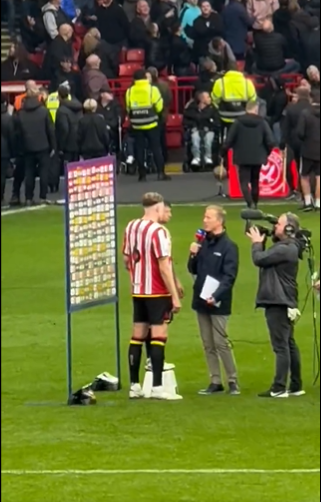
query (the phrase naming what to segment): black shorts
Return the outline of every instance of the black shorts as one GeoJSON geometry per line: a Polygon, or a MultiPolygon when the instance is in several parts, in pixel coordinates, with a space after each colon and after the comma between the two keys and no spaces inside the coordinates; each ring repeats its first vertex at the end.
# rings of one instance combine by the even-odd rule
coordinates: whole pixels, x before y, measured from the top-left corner
{"type": "Polygon", "coordinates": [[[300,175],[304,177],[307,177],[313,174],[316,176],[320,176],[320,161],[311,160],[306,158],[302,158],[301,160],[300,171],[300,175]]]}
{"type": "Polygon", "coordinates": [[[133,322],[136,324],[147,324],[151,326],[160,326],[169,321],[171,317],[172,305],[172,300],[170,296],[162,297],[133,297],[133,322]]]}

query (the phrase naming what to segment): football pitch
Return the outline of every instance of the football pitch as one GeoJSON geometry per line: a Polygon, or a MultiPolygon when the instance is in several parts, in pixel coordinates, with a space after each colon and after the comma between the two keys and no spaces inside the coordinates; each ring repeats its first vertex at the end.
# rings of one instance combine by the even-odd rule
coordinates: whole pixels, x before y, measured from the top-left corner
{"type": "MultiPolygon", "coordinates": [[[[253,309],[258,276],[250,258],[250,243],[244,235],[244,224],[239,217],[240,208],[228,207],[227,231],[240,247],[240,271],[235,290],[234,311],[229,324],[229,333],[234,345],[240,376],[241,396],[198,396],[197,391],[209,383],[207,371],[194,314],[190,309],[192,282],[186,268],[189,247],[196,229],[202,226],[203,207],[173,207],[173,221],[168,225],[172,233],[174,261],[177,273],[185,287],[186,295],[181,312],[171,326],[166,359],[175,364],[180,393],[185,397],[181,402],[128,401],[127,347],[131,328],[131,306],[128,278],[121,265],[121,286],[120,303],[122,350],[123,390],[118,393],[98,394],[98,406],[66,407],[64,216],[60,207],[2,217],[2,493],[4,502],[217,502],[317,502],[320,498],[320,400],[319,383],[313,388],[313,350],[312,309],[309,303],[297,327],[297,337],[302,353],[306,396],[300,399],[276,400],[261,400],[256,397],[258,392],[267,390],[273,373],[274,363],[262,312],[253,309]]],[[[73,320],[74,388],[79,388],[104,371],[115,372],[115,345],[113,308],[108,306],[76,313],[73,320]]],[[[320,257],[320,218],[318,214],[302,215],[302,225],[312,229],[318,267],[320,257]]],[[[119,240],[127,222],[140,214],[140,208],[118,208],[119,240]]],[[[306,281],[306,257],[300,268],[301,307],[307,290],[306,281]]],[[[276,215],[284,212],[287,207],[265,207],[276,215]]],[[[320,324],[318,311],[318,338],[320,324]]]]}

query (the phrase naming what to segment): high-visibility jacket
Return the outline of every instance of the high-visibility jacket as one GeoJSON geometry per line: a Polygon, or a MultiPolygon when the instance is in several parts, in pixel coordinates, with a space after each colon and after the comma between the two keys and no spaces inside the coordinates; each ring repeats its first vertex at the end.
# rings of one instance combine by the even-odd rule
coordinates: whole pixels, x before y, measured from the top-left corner
{"type": "Polygon", "coordinates": [[[222,78],[215,81],[212,91],[212,102],[218,109],[222,121],[226,123],[232,123],[239,117],[246,113],[246,106],[249,101],[257,101],[257,95],[255,87],[252,81],[246,78],[241,72],[235,71],[229,71],[222,78]]]}
{"type": "Polygon", "coordinates": [[[163,99],[158,88],[150,84],[148,80],[144,79],[135,82],[126,92],[126,108],[131,125],[133,129],[144,130],[152,129],[158,126],[159,116],[163,110],[163,99]]]}
{"type": "MultiPolygon", "coordinates": [[[[49,95],[46,102],[46,107],[50,113],[51,116],[54,123],[55,123],[57,111],[60,105],[60,102],[58,92],[54,92],[50,94],[49,95]]],[[[71,100],[71,96],[69,94],[68,96],[68,100],[71,100]]]]}
{"type": "MultiPolygon", "coordinates": [[[[22,108],[23,102],[27,95],[27,93],[26,92],[16,96],[14,102],[14,109],[15,111],[19,111],[22,108]]],[[[41,96],[38,97],[39,101],[41,101],[41,96]]]]}

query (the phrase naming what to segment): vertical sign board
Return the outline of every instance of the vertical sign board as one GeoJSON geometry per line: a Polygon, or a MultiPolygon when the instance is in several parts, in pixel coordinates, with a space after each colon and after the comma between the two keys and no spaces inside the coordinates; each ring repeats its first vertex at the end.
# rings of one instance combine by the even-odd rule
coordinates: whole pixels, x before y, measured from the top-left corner
{"type": "Polygon", "coordinates": [[[118,278],[117,240],[116,195],[115,191],[116,185],[115,162],[114,156],[95,159],[67,164],[65,175],[66,204],[65,215],[66,245],[66,299],[67,321],[67,368],[68,398],[72,393],[72,327],[71,316],[75,312],[105,304],[114,304],[115,310],[117,376],[120,384],[120,346],[118,278]]]}

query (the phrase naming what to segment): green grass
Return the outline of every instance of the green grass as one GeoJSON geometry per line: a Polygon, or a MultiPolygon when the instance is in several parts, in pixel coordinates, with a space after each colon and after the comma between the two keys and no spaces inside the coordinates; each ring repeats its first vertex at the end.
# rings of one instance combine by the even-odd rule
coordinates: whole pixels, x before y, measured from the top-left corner
{"type": "MultiPolygon", "coordinates": [[[[63,212],[58,209],[8,216],[2,220],[2,470],[188,469],[192,471],[202,469],[314,469],[320,466],[320,419],[319,388],[312,388],[312,313],[309,305],[297,329],[297,338],[302,351],[305,385],[308,395],[302,400],[260,401],[255,395],[270,385],[274,363],[262,312],[253,310],[258,276],[250,260],[250,245],[244,235],[237,208],[228,208],[228,231],[240,245],[241,265],[229,329],[240,371],[241,397],[199,397],[197,391],[209,382],[194,314],[190,308],[192,281],[186,270],[186,257],[195,231],[201,224],[202,208],[176,207],[171,225],[176,269],[188,292],[182,311],[171,327],[166,359],[176,364],[180,392],[185,400],[176,403],[129,402],[127,398],[127,374],[126,355],[131,323],[131,308],[128,279],[121,270],[121,318],[124,391],[100,397],[97,407],[71,408],[66,406],[66,383],[63,212]]],[[[68,475],[64,476],[42,475],[3,476],[2,494],[5,502],[271,502],[281,499],[285,502],[317,502],[320,497],[320,474],[198,474],[192,472],[188,474],[116,474],[68,475]]],[[[112,307],[101,307],[74,315],[73,332],[75,388],[89,382],[101,371],[114,371],[114,323],[112,307]]],[[[319,215],[304,215],[303,224],[313,230],[317,260],[320,246],[320,224],[319,215]]],[[[139,214],[139,209],[123,208],[118,211],[120,234],[129,219],[139,214]]],[[[306,264],[301,264],[301,299],[305,296],[306,264]]],[[[275,214],[285,209],[275,207],[275,214]]]]}

